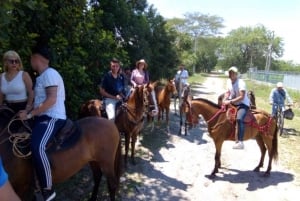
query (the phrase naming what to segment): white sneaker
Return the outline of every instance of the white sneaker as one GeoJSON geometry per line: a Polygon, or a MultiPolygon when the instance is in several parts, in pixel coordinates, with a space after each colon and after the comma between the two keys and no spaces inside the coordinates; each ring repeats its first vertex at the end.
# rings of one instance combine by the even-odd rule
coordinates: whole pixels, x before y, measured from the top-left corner
{"type": "Polygon", "coordinates": [[[233,149],[244,149],[244,145],[242,141],[240,141],[236,143],[233,147],[233,149]]]}

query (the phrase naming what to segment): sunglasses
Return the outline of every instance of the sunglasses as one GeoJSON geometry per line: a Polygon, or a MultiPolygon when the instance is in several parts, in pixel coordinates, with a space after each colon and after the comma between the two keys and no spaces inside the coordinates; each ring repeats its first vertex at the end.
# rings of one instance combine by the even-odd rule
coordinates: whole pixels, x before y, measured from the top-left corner
{"type": "Polygon", "coordinates": [[[19,60],[15,59],[8,59],[7,62],[8,60],[9,64],[19,64],[21,62],[19,60]]]}

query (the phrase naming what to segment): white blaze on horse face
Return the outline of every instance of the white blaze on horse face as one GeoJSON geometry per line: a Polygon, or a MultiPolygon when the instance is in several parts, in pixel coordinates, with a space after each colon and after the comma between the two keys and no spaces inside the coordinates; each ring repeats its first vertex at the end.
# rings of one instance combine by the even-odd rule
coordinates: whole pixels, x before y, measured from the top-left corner
{"type": "Polygon", "coordinates": [[[155,116],[158,114],[158,107],[156,99],[156,96],[154,90],[153,91],[152,89],[151,94],[155,108],[156,109],[152,110],[152,115],[155,116]]]}

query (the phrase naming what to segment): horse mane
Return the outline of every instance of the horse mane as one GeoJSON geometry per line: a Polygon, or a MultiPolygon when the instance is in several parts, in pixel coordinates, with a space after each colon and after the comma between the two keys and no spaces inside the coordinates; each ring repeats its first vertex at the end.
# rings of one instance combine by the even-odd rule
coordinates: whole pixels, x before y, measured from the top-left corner
{"type": "Polygon", "coordinates": [[[222,107],[217,104],[207,99],[201,98],[195,98],[197,99],[193,99],[193,100],[205,102],[206,103],[213,107],[220,109],[222,107]]]}

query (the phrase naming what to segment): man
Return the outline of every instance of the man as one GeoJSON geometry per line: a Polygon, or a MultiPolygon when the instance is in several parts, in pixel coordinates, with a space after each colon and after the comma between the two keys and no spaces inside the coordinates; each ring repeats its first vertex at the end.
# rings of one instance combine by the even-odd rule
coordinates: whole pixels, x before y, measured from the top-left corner
{"type": "Polygon", "coordinates": [[[278,82],[276,86],[276,88],[273,88],[270,94],[269,99],[270,103],[272,106],[272,115],[273,117],[277,115],[277,107],[281,107],[284,109],[281,111],[284,111],[285,100],[287,100],[288,104],[292,105],[293,103],[293,102],[288,93],[287,90],[284,89],[283,84],[282,82],[278,82]]]}
{"type": "Polygon", "coordinates": [[[121,101],[126,97],[125,86],[125,80],[122,74],[120,74],[120,62],[116,59],[115,58],[111,60],[110,64],[110,68],[111,70],[107,73],[105,75],[102,81],[100,88],[100,93],[104,98],[105,107],[108,118],[108,119],[113,120],[115,119],[116,107],[117,103],[121,101]]]}
{"type": "Polygon", "coordinates": [[[232,147],[235,149],[243,149],[244,147],[243,141],[245,128],[244,119],[246,115],[250,105],[250,101],[247,95],[246,86],[245,82],[241,79],[238,78],[238,71],[237,67],[233,67],[235,66],[229,68],[228,72],[229,74],[229,78],[227,82],[227,92],[225,93],[224,102],[225,105],[233,104],[233,105],[237,106],[237,113],[238,137],[238,141],[236,141],[236,144],[232,147]]]}
{"type": "Polygon", "coordinates": [[[176,74],[175,77],[175,82],[176,88],[178,92],[178,97],[181,94],[182,95],[181,93],[184,87],[188,86],[188,84],[187,80],[189,76],[188,71],[183,67],[185,67],[182,63],[179,67],[179,69],[176,74]]]}
{"type": "Polygon", "coordinates": [[[57,71],[51,67],[49,67],[49,53],[47,48],[41,47],[33,50],[31,58],[31,63],[33,70],[37,71],[39,75],[36,79],[36,82],[34,90],[35,95],[34,102],[34,107],[32,111],[28,113],[25,111],[21,111],[19,115],[22,120],[29,119],[34,116],[34,125],[32,130],[31,143],[32,154],[34,166],[36,170],[43,196],[45,201],[49,201],[54,199],[56,195],[55,191],[52,188],[52,177],[50,164],[45,151],[48,142],[58,131],[64,125],[66,120],[65,101],[65,91],[63,79],[57,71]]]}
{"type": "Polygon", "coordinates": [[[179,69],[176,74],[175,76],[175,80],[176,82],[180,82],[180,83],[183,87],[187,85],[187,80],[189,76],[188,71],[183,67],[185,67],[182,63],[179,67],[179,69]]]}
{"type": "Polygon", "coordinates": [[[14,191],[8,180],[8,178],[7,174],[4,169],[3,166],[1,158],[0,159],[0,200],[3,201],[20,201],[20,200],[14,191]]]}

